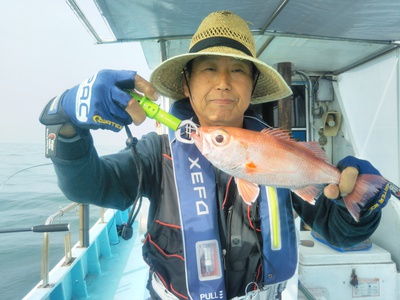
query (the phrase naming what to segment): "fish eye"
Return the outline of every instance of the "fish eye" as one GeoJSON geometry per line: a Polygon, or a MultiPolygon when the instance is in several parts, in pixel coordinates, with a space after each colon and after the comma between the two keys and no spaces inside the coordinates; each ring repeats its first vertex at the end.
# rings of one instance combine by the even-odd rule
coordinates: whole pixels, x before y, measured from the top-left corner
{"type": "Polygon", "coordinates": [[[223,142],[225,137],[223,135],[219,134],[220,135],[215,136],[215,141],[218,143],[222,143],[223,142]]]}
{"type": "Polygon", "coordinates": [[[215,130],[212,134],[212,141],[215,146],[223,146],[229,143],[230,136],[229,135],[225,130],[219,129],[217,130],[215,130]]]}

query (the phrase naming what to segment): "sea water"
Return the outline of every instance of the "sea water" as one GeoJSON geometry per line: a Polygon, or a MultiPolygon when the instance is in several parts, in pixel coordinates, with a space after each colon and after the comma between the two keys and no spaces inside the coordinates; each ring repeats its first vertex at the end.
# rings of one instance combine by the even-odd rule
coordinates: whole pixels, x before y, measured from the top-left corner
{"type": "MultiPolygon", "coordinates": [[[[0,143],[0,230],[11,229],[23,229],[44,224],[48,217],[71,203],[62,193],[57,186],[57,181],[53,166],[50,159],[44,157],[44,146],[40,144],[22,144],[0,143]]],[[[1,273],[0,282],[0,298],[5,300],[22,299],[41,279],[41,257],[43,242],[43,233],[26,232],[6,233],[0,233],[0,269],[1,273]]],[[[61,232],[50,233],[50,250],[49,269],[53,268],[61,259],[64,255],[63,241],[65,233],[61,232]]],[[[78,241],[78,210],[74,210],[55,220],[54,223],[70,223],[73,245],[78,241]]],[[[90,226],[100,217],[99,207],[91,206],[90,213],[91,217],[90,226]]],[[[103,154],[115,152],[118,148],[114,147],[97,147],[98,153],[103,154]]]]}

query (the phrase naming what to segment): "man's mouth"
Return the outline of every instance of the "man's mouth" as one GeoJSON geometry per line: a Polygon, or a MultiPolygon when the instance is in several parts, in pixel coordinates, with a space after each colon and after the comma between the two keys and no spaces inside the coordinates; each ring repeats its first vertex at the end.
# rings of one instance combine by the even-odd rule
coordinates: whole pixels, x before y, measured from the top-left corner
{"type": "Polygon", "coordinates": [[[234,103],[234,101],[230,99],[214,99],[209,102],[212,102],[213,104],[220,105],[230,105],[234,103]]]}

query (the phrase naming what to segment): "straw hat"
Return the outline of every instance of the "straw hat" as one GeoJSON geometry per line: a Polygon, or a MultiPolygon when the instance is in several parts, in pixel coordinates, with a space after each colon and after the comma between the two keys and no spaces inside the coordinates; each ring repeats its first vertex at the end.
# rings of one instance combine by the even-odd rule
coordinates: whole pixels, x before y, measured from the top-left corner
{"type": "Polygon", "coordinates": [[[255,42],[247,23],[241,18],[235,14],[229,11],[220,11],[212,13],[205,18],[192,38],[188,53],[170,58],[159,65],[151,74],[150,81],[162,95],[177,100],[185,98],[183,86],[182,70],[189,61],[199,56],[208,55],[228,56],[253,62],[260,72],[251,103],[262,103],[284,98],[292,94],[291,90],[278,72],[268,65],[256,58],[255,42]]]}

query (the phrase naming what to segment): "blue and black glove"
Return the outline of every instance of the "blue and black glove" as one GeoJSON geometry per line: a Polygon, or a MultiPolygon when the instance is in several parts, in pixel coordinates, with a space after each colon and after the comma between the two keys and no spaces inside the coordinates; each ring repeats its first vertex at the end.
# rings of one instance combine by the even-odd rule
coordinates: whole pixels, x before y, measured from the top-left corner
{"type": "Polygon", "coordinates": [[[72,122],[76,127],[84,129],[107,129],[117,132],[121,130],[124,126],[132,123],[131,116],[124,110],[132,97],[123,91],[126,89],[134,89],[134,77],[137,72],[131,71],[102,70],[83,82],[50,101],[41,114],[40,120],[42,124],[47,125],[62,124],[68,122],[72,122]]]}
{"type": "MultiPolygon", "coordinates": [[[[341,171],[348,167],[355,167],[358,171],[360,175],[364,174],[368,174],[381,175],[379,171],[374,167],[373,167],[371,163],[365,160],[359,159],[352,156],[347,156],[338,163],[337,167],[341,171]]],[[[386,206],[391,196],[390,185],[388,181],[371,200],[370,199],[366,202],[364,208],[366,212],[368,210],[367,214],[373,212],[377,212],[386,206]]]]}
{"type": "Polygon", "coordinates": [[[102,70],[80,84],[66,91],[49,102],[44,109],[39,119],[42,124],[46,125],[46,156],[49,157],[55,156],[55,141],[58,137],[58,133],[62,125],[68,123],[72,124],[78,133],[82,133],[90,129],[106,129],[118,132],[125,126],[132,123],[132,119],[125,110],[126,106],[132,97],[123,90],[130,89],[134,89],[134,81],[135,71],[126,71],[102,70]]]}

